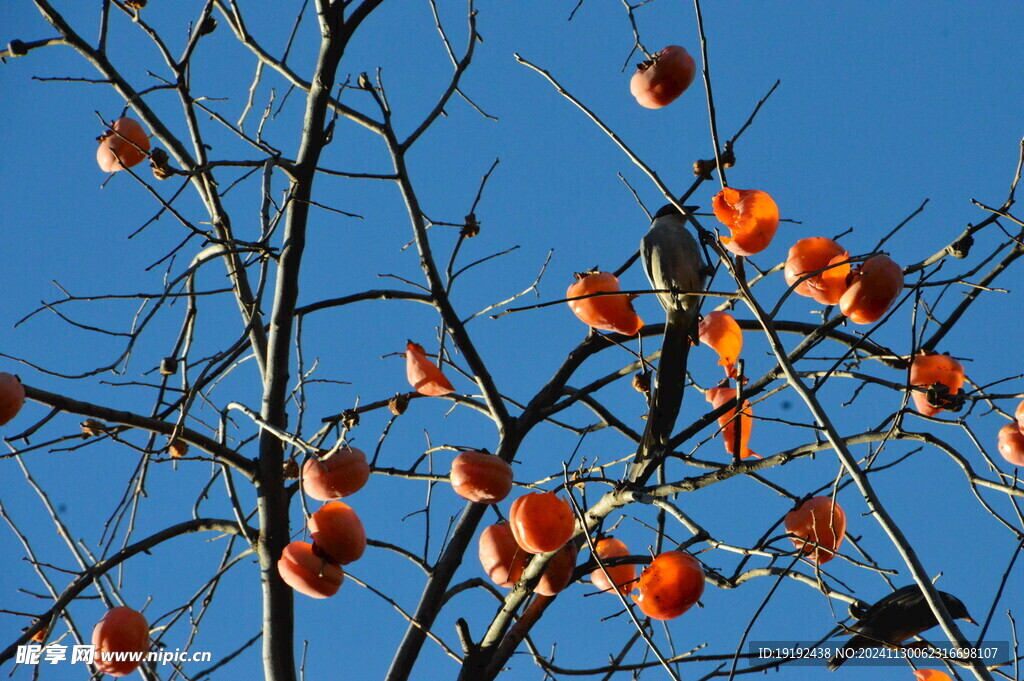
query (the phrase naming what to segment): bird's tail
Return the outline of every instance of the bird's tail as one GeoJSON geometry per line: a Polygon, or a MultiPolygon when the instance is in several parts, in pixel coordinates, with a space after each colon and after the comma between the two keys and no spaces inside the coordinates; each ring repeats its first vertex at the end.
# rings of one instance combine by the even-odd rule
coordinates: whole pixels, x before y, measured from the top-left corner
{"type": "Polygon", "coordinates": [[[686,369],[690,343],[691,328],[694,315],[686,310],[671,311],[667,318],[661,353],[648,423],[653,424],[659,445],[667,443],[680,410],[686,378],[686,369]]]}
{"type": "Polygon", "coordinates": [[[647,421],[636,459],[628,475],[631,481],[646,479],[654,467],[647,464],[654,459],[659,459],[666,454],[667,445],[680,410],[686,378],[686,368],[690,344],[690,334],[695,315],[693,311],[678,309],[669,311],[666,322],[661,353],[647,421]]]}
{"type": "Polygon", "coordinates": [[[845,660],[844,656],[837,655],[829,659],[826,664],[826,668],[830,671],[834,671],[839,668],[845,660]]]}

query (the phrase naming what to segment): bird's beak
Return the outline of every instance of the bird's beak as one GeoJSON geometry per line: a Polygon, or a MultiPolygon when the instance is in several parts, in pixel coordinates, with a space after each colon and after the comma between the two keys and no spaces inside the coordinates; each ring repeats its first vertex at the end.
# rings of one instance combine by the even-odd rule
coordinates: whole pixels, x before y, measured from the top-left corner
{"type": "Polygon", "coordinates": [[[972,624],[973,625],[978,626],[977,622],[971,617],[967,616],[962,619],[965,621],[972,624]]]}

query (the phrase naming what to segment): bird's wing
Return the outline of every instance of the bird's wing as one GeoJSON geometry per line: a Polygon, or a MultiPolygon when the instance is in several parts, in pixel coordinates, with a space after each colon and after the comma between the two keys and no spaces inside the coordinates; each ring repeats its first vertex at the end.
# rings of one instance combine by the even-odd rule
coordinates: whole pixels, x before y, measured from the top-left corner
{"type": "MultiPolygon", "coordinates": [[[[645,273],[653,289],[661,290],[676,288],[683,291],[701,291],[704,287],[707,266],[698,243],[680,216],[662,216],[653,222],[651,227],[641,240],[640,253],[645,273]]],[[[698,301],[696,296],[674,296],[668,292],[656,294],[664,310],[696,308],[698,301]]]]}
{"type": "Polygon", "coordinates": [[[899,643],[923,630],[916,621],[916,616],[925,599],[917,585],[909,585],[894,591],[862,611],[860,619],[848,627],[853,635],[843,648],[847,655],[839,654],[827,662],[828,669],[833,671],[843,663],[850,651],[890,644],[899,643]]]}
{"type": "MultiPolygon", "coordinates": [[[[656,240],[659,236],[657,225],[653,225],[641,240],[640,250],[641,254],[641,259],[646,276],[652,288],[656,290],[666,288],[660,277],[654,273],[663,271],[660,259],[661,249],[655,247],[656,240]]],[[[667,310],[673,307],[672,296],[667,293],[656,293],[659,301],[663,308],[667,310]]]]}
{"type": "Polygon", "coordinates": [[[869,639],[885,641],[889,643],[899,643],[935,625],[936,621],[922,593],[915,584],[895,591],[868,608],[861,620],[848,627],[855,635],[853,641],[863,636],[869,639]]]}
{"type": "Polygon", "coordinates": [[[887,612],[917,607],[925,599],[918,585],[914,584],[905,586],[889,594],[870,606],[864,613],[862,620],[868,620],[887,612]]]}
{"type": "Polygon", "coordinates": [[[650,232],[649,230],[640,241],[640,258],[646,276],[653,289],[655,286],[655,279],[652,274],[651,263],[653,256],[653,241],[649,238],[650,232]]]}

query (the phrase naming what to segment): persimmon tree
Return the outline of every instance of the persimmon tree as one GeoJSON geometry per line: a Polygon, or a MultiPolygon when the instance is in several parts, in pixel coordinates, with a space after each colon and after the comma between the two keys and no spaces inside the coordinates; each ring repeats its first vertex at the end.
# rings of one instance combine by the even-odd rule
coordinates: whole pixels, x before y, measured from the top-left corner
{"type": "MultiPolygon", "coordinates": [[[[746,83],[722,105],[718,50],[731,28],[721,11],[661,2],[559,8],[567,36],[596,12],[610,34],[587,44],[621,66],[587,80],[553,48],[498,54],[489,44],[538,46],[487,15],[504,11],[474,3],[314,0],[297,3],[20,0],[0,79],[36,77],[31,89],[4,84],[9,107],[50,110],[74,123],[46,130],[63,157],[38,156],[17,172],[60,178],[7,199],[22,210],[47,210],[71,184],[96,198],[66,205],[76,219],[104,229],[80,248],[58,236],[34,262],[59,288],[6,298],[0,360],[5,578],[0,662],[13,668],[20,645],[82,644],[107,611],[148,623],[150,650],[214,650],[214,663],[142,664],[144,678],[262,677],[270,681],[316,676],[489,679],[537,666],[545,676],[710,678],[776,670],[798,679],[803,667],[752,652],[751,641],[827,641],[894,589],[916,583],[940,628],[925,634],[943,649],[1006,641],[997,656],[941,662],[962,678],[1019,678],[1019,553],[1024,542],[1019,462],[1021,382],[1016,357],[991,358],[988,324],[994,304],[1014,317],[1023,221],[1013,213],[1024,147],[1008,143],[999,186],[987,188],[966,225],[929,216],[925,205],[898,218],[861,198],[864,222],[851,228],[805,220],[783,168],[744,148],[752,136],[770,140],[785,123],[764,113],[799,106],[778,82],[746,83]],[[651,289],[638,262],[640,238],[658,215],[669,215],[699,243],[703,290],[651,289]],[[543,225],[524,219],[544,185],[586,195],[564,205],[618,203],[615,218],[547,212],[543,225]],[[515,149],[546,126],[536,103],[568,124],[549,141],[559,166],[524,166],[515,149]],[[958,595],[982,627],[967,632],[950,616],[936,587],[958,595]],[[532,98],[502,101],[511,69],[532,98]],[[601,187],[581,186],[590,158],[601,158],[601,187]],[[678,299],[699,301],[701,316],[672,317],[678,299]],[[686,49],[654,42],[670,22],[686,49]],[[73,138],[86,125],[100,140],[73,138]]],[[[38,134],[8,127],[7,146],[32,147],[38,134]]],[[[849,664],[838,673],[880,676],[849,664]]],[[[12,231],[6,257],[21,257],[12,231]]],[[[918,159],[898,159],[910,175],[918,159]]]]}

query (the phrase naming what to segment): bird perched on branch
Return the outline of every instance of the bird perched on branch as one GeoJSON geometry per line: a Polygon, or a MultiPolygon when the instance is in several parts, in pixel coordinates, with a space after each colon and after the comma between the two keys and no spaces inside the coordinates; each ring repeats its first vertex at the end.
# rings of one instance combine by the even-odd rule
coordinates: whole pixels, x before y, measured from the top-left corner
{"type": "Polygon", "coordinates": [[[661,354],[646,427],[637,458],[630,470],[629,479],[634,481],[649,474],[654,467],[646,464],[652,459],[662,457],[681,405],[691,333],[695,336],[694,330],[706,279],[710,270],[698,242],[686,227],[686,219],[674,205],[668,204],[656,213],[649,230],[641,241],[640,254],[646,274],[667,314],[661,354]]]}
{"type": "MultiPolygon", "coordinates": [[[[850,657],[854,657],[857,650],[887,645],[894,646],[935,626],[938,622],[919,586],[915,584],[900,588],[867,608],[859,610],[851,607],[850,614],[860,621],[849,628],[853,636],[834,657],[827,662],[827,669],[834,671],[850,657]]],[[[961,619],[976,625],[961,601],[953,595],[940,591],[939,595],[952,619],[961,619]]]]}

